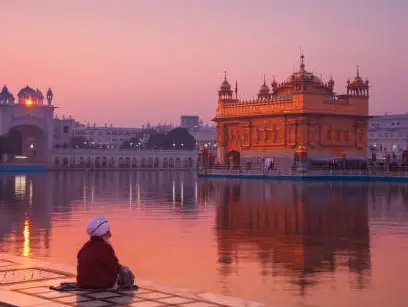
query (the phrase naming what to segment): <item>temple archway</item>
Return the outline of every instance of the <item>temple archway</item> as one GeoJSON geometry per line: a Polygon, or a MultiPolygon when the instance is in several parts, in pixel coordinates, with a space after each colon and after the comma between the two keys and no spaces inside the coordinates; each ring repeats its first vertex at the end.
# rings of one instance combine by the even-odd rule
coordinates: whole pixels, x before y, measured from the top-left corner
{"type": "Polygon", "coordinates": [[[233,150],[229,152],[227,156],[227,161],[229,166],[233,166],[235,167],[240,165],[240,152],[233,150]]]}
{"type": "Polygon", "coordinates": [[[46,134],[44,132],[40,127],[33,125],[25,124],[12,127],[9,131],[7,135],[2,136],[2,154],[7,154],[7,161],[24,161],[28,163],[46,163],[47,159],[48,150],[46,134]]]}

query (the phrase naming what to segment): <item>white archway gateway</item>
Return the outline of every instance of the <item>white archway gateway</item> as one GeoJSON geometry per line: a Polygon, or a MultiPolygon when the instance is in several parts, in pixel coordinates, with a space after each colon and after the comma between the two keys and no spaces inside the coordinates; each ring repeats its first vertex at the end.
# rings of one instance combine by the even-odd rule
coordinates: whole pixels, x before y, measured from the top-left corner
{"type": "Polygon", "coordinates": [[[20,90],[17,101],[15,101],[14,96],[9,92],[7,87],[3,86],[0,95],[0,139],[1,143],[0,152],[0,161],[3,163],[30,163],[50,165],[52,158],[51,152],[52,146],[54,128],[53,127],[54,107],[52,103],[53,94],[50,88],[46,96],[47,103],[44,103],[44,96],[40,90],[35,90],[28,86],[20,90]]]}

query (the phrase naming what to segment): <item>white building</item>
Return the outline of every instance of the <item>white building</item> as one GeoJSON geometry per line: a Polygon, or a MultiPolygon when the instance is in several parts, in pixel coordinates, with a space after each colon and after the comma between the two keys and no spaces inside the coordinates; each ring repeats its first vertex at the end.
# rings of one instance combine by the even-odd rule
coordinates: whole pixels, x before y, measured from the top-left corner
{"type": "Polygon", "coordinates": [[[41,163],[48,163],[50,159],[49,155],[53,140],[53,116],[55,108],[53,104],[53,92],[49,88],[45,97],[39,89],[34,89],[28,86],[21,89],[17,95],[17,101],[5,85],[4,85],[0,93],[0,138],[4,147],[0,149],[0,162],[9,162],[18,157],[22,157],[30,162],[41,163]]]}
{"type": "Polygon", "coordinates": [[[408,114],[399,114],[395,115],[374,116],[369,120],[368,127],[368,154],[370,155],[374,151],[380,156],[385,156],[387,152],[392,153],[401,154],[403,150],[405,150],[408,144],[408,114]]]}
{"type": "Polygon", "coordinates": [[[138,128],[130,128],[116,127],[106,125],[104,126],[88,125],[83,125],[70,117],[68,118],[63,117],[62,119],[56,118],[54,120],[54,147],[71,147],[71,140],[76,137],[83,139],[88,147],[99,148],[108,148],[117,149],[127,140],[134,138],[139,139],[141,143],[146,142],[150,134],[146,129],[138,128]]]}

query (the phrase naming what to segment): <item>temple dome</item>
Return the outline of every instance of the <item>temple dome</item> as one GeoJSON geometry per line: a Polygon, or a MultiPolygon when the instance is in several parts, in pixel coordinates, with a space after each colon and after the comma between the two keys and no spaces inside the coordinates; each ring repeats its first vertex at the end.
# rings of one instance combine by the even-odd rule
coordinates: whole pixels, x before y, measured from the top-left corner
{"type": "Polygon", "coordinates": [[[316,76],[312,73],[309,72],[305,70],[304,57],[303,53],[301,56],[301,62],[300,69],[296,72],[290,75],[287,79],[288,82],[302,81],[306,81],[312,82],[318,84],[322,84],[322,83],[321,79],[316,76]]]}
{"type": "Polygon", "coordinates": [[[368,85],[368,79],[365,83],[364,81],[360,76],[359,71],[359,67],[357,64],[357,69],[356,76],[350,83],[351,86],[363,86],[368,85]]]}
{"type": "Polygon", "coordinates": [[[30,96],[31,97],[35,97],[37,94],[37,92],[33,89],[27,85],[27,86],[20,90],[18,94],[19,98],[21,96],[26,96],[26,97],[30,96]]]}
{"type": "Polygon", "coordinates": [[[222,83],[220,89],[220,91],[231,91],[231,86],[227,80],[225,79],[222,83]]]}
{"type": "Polygon", "coordinates": [[[258,94],[261,95],[266,95],[270,93],[270,89],[269,88],[266,84],[265,82],[264,84],[262,84],[259,90],[258,94]]]}
{"type": "Polygon", "coordinates": [[[364,85],[364,81],[363,80],[360,76],[356,76],[351,82],[352,87],[353,86],[357,86],[364,85]]]}
{"type": "Polygon", "coordinates": [[[45,98],[44,97],[42,93],[38,88],[36,92],[38,98],[41,99],[45,98]]]}
{"type": "Polygon", "coordinates": [[[5,85],[4,85],[1,92],[0,93],[0,104],[10,104],[14,103],[14,97],[8,90],[7,86],[5,85]]]}

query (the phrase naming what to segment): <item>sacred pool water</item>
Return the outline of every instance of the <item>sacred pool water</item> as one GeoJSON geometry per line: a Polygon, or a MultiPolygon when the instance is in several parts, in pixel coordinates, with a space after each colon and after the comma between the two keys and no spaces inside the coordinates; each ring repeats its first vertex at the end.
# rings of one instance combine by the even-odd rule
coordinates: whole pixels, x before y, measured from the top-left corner
{"type": "Polygon", "coordinates": [[[179,287],[241,297],[282,306],[405,306],[408,299],[406,284],[408,273],[408,184],[388,183],[307,182],[207,179],[198,179],[194,172],[52,172],[42,175],[0,175],[0,252],[45,260],[57,263],[75,265],[77,251],[87,239],[86,224],[93,215],[104,214],[112,225],[112,242],[121,263],[131,266],[137,277],[179,287]]]}

